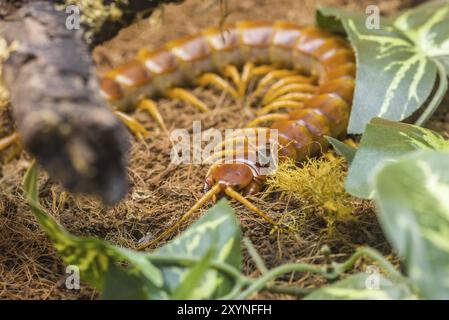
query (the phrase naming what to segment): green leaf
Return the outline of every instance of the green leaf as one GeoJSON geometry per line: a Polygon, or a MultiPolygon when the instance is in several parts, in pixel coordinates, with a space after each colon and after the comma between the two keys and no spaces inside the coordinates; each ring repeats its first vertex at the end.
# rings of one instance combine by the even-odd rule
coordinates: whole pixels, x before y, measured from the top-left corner
{"type": "Polygon", "coordinates": [[[379,209],[379,218],[390,242],[402,257],[405,262],[409,276],[418,288],[420,297],[431,299],[449,299],[449,153],[430,150],[422,150],[422,151],[407,155],[390,164],[386,164],[383,169],[379,172],[375,182],[376,194],[375,199],[379,209]]]}
{"type": "Polygon", "coordinates": [[[331,8],[320,9],[317,15],[317,22],[321,27],[333,29],[339,24],[343,26],[356,52],[357,58],[357,80],[352,109],[348,129],[348,133],[362,133],[367,123],[374,117],[379,117],[391,120],[402,120],[408,117],[425,103],[429,97],[435,85],[437,77],[437,67],[440,80],[439,89],[433,98],[433,102],[429,104],[429,110],[419,121],[421,123],[428,118],[440,103],[447,89],[447,72],[440,63],[447,63],[449,40],[447,10],[448,1],[437,1],[425,6],[419,7],[405,12],[394,19],[381,19],[380,29],[370,29],[366,27],[366,16],[331,8]],[[418,18],[423,14],[427,19],[418,18]]]}
{"type": "Polygon", "coordinates": [[[207,252],[195,266],[194,266],[185,274],[184,279],[180,284],[173,292],[172,299],[176,300],[187,299],[192,299],[195,297],[191,295],[193,290],[199,286],[201,286],[201,282],[205,274],[209,268],[212,256],[214,251],[212,242],[212,244],[207,252]]]}
{"type": "Polygon", "coordinates": [[[138,283],[138,287],[130,285],[127,292],[128,296],[133,297],[148,298],[152,296],[152,291],[162,286],[163,277],[160,271],[151,262],[146,259],[145,254],[114,246],[104,241],[89,237],[76,237],[70,234],[39,206],[37,197],[38,191],[37,181],[38,173],[37,167],[35,164],[30,167],[25,176],[24,181],[24,188],[30,201],[30,205],[33,212],[48,235],[64,261],[68,265],[75,265],[79,268],[81,280],[86,281],[101,291],[107,287],[106,281],[110,268],[114,268],[113,272],[117,273],[115,264],[119,261],[125,261],[129,263],[129,266],[121,269],[122,274],[126,274],[130,283],[138,283]],[[145,291],[145,295],[141,294],[145,291]]]}
{"type": "Polygon", "coordinates": [[[333,284],[316,290],[304,298],[307,300],[375,300],[408,299],[415,298],[412,294],[411,290],[404,284],[396,284],[379,274],[369,274],[359,273],[348,277],[333,284]]]}
{"type": "MultiPolygon", "coordinates": [[[[211,243],[214,243],[211,261],[220,262],[224,262],[240,271],[241,267],[241,234],[238,222],[235,217],[233,210],[225,200],[221,200],[214,207],[209,210],[207,214],[189,228],[177,238],[152,254],[156,256],[175,255],[180,255],[195,258],[201,258],[205,256],[210,249],[211,243]]],[[[234,284],[232,280],[227,276],[215,270],[207,270],[197,287],[191,289],[189,299],[205,299],[218,298],[229,293],[234,284]]],[[[172,295],[189,274],[189,268],[171,266],[169,267],[161,267],[164,279],[164,289],[172,295]]]]}
{"type": "Polygon", "coordinates": [[[407,10],[397,15],[393,22],[394,26],[405,34],[427,56],[437,58],[449,58],[449,0],[438,0],[436,1],[430,1],[412,9],[407,10]]]}
{"type": "Polygon", "coordinates": [[[70,234],[39,206],[37,197],[38,193],[37,179],[38,175],[37,166],[33,165],[26,174],[24,180],[24,188],[27,194],[32,210],[66,264],[79,266],[81,280],[86,281],[104,293],[103,297],[109,299],[167,299],[176,292],[175,297],[194,299],[220,297],[228,293],[234,285],[233,280],[216,270],[208,268],[212,262],[221,262],[240,270],[241,266],[240,229],[232,209],[224,199],[211,209],[198,221],[190,227],[179,237],[153,253],[143,253],[115,246],[105,241],[89,237],[76,237],[70,234]],[[181,262],[186,258],[195,258],[200,261],[193,267],[184,267],[174,262],[170,265],[163,265],[160,269],[154,266],[150,259],[156,256],[177,256],[181,262]]]}
{"type": "Polygon", "coordinates": [[[366,130],[361,140],[360,146],[351,164],[346,181],[346,191],[353,195],[362,198],[372,198],[374,195],[373,179],[385,162],[390,162],[403,155],[417,150],[426,149],[449,150],[449,143],[439,134],[427,129],[412,125],[380,119],[373,119],[369,125],[367,125],[366,130]]]}
{"type": "Polygon", "coordinates": [[[335,138],[326,136],[326,138],[328,141],[334,148],[337,152],[339,154],[345,158],[350,165],[352,161],[355,156],[357,149],[335,138]]]}

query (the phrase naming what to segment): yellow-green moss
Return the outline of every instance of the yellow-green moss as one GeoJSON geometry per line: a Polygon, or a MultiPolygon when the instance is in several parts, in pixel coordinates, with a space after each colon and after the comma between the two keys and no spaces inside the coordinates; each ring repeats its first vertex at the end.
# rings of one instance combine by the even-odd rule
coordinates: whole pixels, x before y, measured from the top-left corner
{"type": "Polygon", "coordinates": [[[345,176],[344,161],[342,158],[334,158],[330,159],[322,158],[310,158],[302,166],[298,166],[291,160],[282,161],[274,174],[269,176],[267,183],[269,192],[276,191],[280,192],[282,196],[291,199],[296,199],[302,206],[302,210],[301,214],[315,214],[323,218],[326,222],[329,229],[333,228],[335,222],[355,219],[352,215],[353,209],[351,202],[351,196],[346,193],[344,189],[344,180],[345,176]]]}

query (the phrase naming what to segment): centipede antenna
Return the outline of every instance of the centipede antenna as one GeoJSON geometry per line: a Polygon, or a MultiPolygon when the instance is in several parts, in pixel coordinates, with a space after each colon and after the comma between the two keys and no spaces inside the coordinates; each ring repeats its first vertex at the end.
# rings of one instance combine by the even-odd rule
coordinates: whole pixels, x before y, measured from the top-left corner
{"type": "Polygon", "coordinates": [[[154,239],[140,243],[136,246],[138,250],[143,250],[164,239],[169,236],[185,221],[194,213],[204,205],[208,201],[213,199],[221,190],[220,184],[216,184],[207,192],[192,206],[190,210],[186,213],[172,226],[167,229],[154,239]]]}
{"type": "Polygon", "coordinates": [[[213,73],[206,73],[201,76],[197,80],[199,85],[204,86],[211,85],[216,87],[228,93],[236,99],[240,98],[239,97],[238,92],[224,79],[218,75],[213,73]]]}
{"type": "Polygon", "coordinates": [[[304,103],[296,101],[287,100],[285,101],[279,101],[273,102],[256,111],[256,115],[260,116],[263,115],[270,113],[270,112],[282,109],[299,109],[304,107],[304,103]]]}
{"type": "Polygon", "coordinates": [[[250,122],[248,123],[246,127],[253,128],[251,127],[256,127],[263,123],[273,121],[277,121],[286,120],[289,118],[288,114],[284,113],[273,113],[271,114],[263,115],[256,118],[250,122]]]}
{"type": "Polygon", "coordinates": [[[18,133],[16,131],[8,136],[4,137],[5,138],[0,139],[0,151],[5,149],[14,144],[19,142],[20,141],[20,137],[18,133]]]}
{"type": "Polygon", "coordinates": [[[153,100],[148,99],[144,99],[139,102],[137,109],[147,111],[150,115],[158,124],[164,132],[165,134],[168,138],[172,145],[172,141],[170,137],[170,134],[165,124],[163,119],[158,110],[157,105],[153,100]]]}
{"type": "Polygon", "coordinates": [[[168,91],[167,91],[166,95],[171,98],[173,99],[177,99],[185,102],[189,104],[203,112],[209,112],[210,110],[205,103],[201,101],[196,97],[188,91],[182,88],[175,88],[168,91]]]}
{"type": "Polygon", "coordinates": [[[140,124],[137,120],[130,116],[120,111],[115,110],[114,113],[130,130],[132,132],[136,135],[138,139],[141,139],[146,137],[150,134],[149,133],[142,124],[140,124]]]}
{"type": "Polygon", "coordinates": [[[232,188],[228,186],[224,190],[226,194],[227,195],[231,198],[241,203],[242,204],[251,211],[258,215],[265,220],[275,226],[278,226],[278,223],[274,221],[269,217],[262,211],[253,204],[239,193],[237,192],[232,188]]]}

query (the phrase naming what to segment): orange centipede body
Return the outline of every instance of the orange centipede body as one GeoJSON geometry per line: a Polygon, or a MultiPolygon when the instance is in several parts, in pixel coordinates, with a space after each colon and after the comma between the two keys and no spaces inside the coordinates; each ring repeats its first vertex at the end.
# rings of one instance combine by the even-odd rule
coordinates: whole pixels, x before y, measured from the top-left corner
{"type": "MultiPolygon", "coordinates": [[[[328,147],[324,135],[341,138],[345,135],[352,103],[356,71],[355,55],[350,45],[345,39],[312,26],[302,27],[286,21],[267,22],[263,21],[243,21],[230,25],[226,25],[223,30],[217,27],[208,28],[196,34],[172,41],[156,51],[142,50],[135,59],[105,74],[101,82],[102,94],[119,110],[128,110],[137,105],[142,105],[142,100],[165,95],[183,99],[207,112],[207,107],[186,92],[172,90],[177,87],[195,84],[212,85],[225,90],[237,98],[246,92],[245,81],[252,77],[259,77],[261,89],[268,87],[262,100],[264,105],[255,112],[260,116],[249,125],[256,130],[263,124],[272,123],[266,128],[278,130],[279,154],[280,159],[287,157],[299,162],[308,156],[313,156],[328,147]],[[228,76],[238,85],[236,90],[219,76],[212,73],[228,76]],[[231,66],[243,66],[242,74],[237,74],[231,66]]],[[[242,152],[230,163],[219,163],[212,166],[205,179],[205,194],[176,225],[180,223],[208,200],[222,192],[240,202],[269,221],[275,223],[245,199],[244,195],[257,193],[264,186],[265,176],[258,173],[260,164],[247,158],[246,152],[242,152]]],[[[174,231],[175,226],[162,234],[156,241],[174,231]]],[[[149,243],[143,243],[140,248],[148,247],[149,243]]]]}

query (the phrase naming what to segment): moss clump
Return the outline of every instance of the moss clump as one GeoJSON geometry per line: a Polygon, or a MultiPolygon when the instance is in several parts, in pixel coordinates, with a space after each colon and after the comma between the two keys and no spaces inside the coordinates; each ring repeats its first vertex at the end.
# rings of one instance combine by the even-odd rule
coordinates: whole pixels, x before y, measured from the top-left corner
{"type": "Polygon", "coordinates": [[[352,213],[354,210],[352,203],[352,197],[345,192],[344,187],[345,170],[343,158],[338,158],[332,157],[329,159],[323,158],[311,158],[305,161],[302,166],[298,166],[290,159],[281,162],[277,170],[274,174],[269,176],[267,181],[268,187],[267,192],[275,191],[280,192],[282,197],[286,197],[300,202],[303,212],[300,214],[313,214],[317,215],[325,220],[329,231],[333,230],[336,222],[341,221],[346,221],[355,219],[352,213]]]}
{"type": "Polygon", "coordinates": [[[89,43],[91,42],[95,34],[99,32],[107,21],[117,21],[121,19],[123,14],[119,7],[120,5],[124,5],[128,3],[128,0],[116,0],[106,5],[103,0],[66,0],[65,5],[75,5],[79,7],[81,15],[80,22],[89,27],[85,34],[85,40],[89,43]]]}

